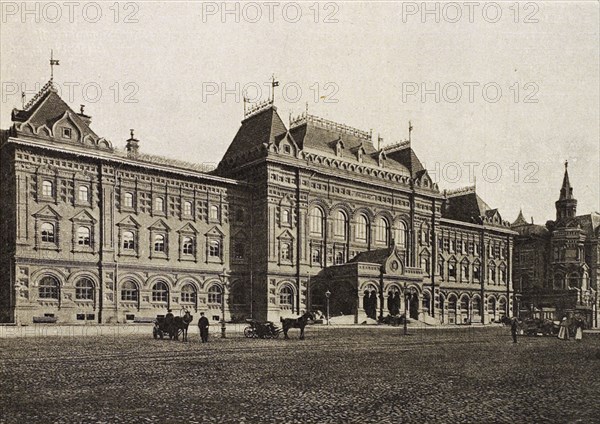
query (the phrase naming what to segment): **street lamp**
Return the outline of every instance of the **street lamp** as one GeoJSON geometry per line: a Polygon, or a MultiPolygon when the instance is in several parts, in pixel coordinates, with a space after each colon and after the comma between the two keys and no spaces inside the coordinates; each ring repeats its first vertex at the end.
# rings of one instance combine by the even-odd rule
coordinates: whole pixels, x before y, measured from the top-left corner
{"type": "Polygon", "coordinates": [[[224,268],[222,274],[219,275],[220,279],[222,283],[221,300],[221,338],[226,338],[226,332],[225,311],[225,294],[226,284],[227,284],[226,280],[228,276],[226,268],[224,268]]]}
{"type": "Polygon", "coordinates": [[[408,334],[407,326],[407,322],[408,316],[407,317],[408,303],[409,295],[407,291],[407,286],[405,282],[404,287],[404,301],[405,299],[404,306],[404,320],[403,329],[404,335],[408,334]]]}
{"type": "Polygon", "coordinates": [[[326,295],[327,307],[327,325],[330,325],[330,302],[329,304],[330,300],[331,293],[328,289],[325,294],[326,295]]]}

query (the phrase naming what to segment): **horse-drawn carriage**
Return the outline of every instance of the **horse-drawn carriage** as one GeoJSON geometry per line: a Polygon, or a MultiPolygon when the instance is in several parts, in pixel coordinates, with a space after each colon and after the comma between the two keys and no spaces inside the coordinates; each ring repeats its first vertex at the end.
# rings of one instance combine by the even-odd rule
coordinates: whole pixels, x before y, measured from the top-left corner
{"type": "Polygon", "coordinates": [[[245,337],[250,338],[278,338],[283,330],[270,321],[260,321],[252,319],[246,319],[249,325],[244,329],[244,333],[245,337]]]}
{"type": "Polygon", "coordinates": [[[172,317],[166,317],[158,314],[154,322],[153,333],[153,337],[162,339],[167,336],[171,339],[178,340],[181,335],[184,341],[187,341],[188,326],[192,321],[193,317],[187,310],[183,316],[172,317]]]}

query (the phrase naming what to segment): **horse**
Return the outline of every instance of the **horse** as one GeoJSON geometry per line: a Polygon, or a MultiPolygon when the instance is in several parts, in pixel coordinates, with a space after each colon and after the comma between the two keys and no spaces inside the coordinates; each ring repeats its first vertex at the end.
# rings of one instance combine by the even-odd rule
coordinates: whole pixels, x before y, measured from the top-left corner
{"type": "Polygon", "coordinates": [[[289,340],[288,334],[288,330],[292,328],[296,328],[300,329],[300,335],[299,339],[304,340],[304,331],[306,324],[307,326],[308,319],[315,319],[312,313],[307,312],[298,318],[281,318],[282,327],[283,327],[284,338],[289,340]]]}
{"type": "Polygon", "coordinates": [[[182,341],[184,342],[188,341],[188,328],[193,319],[193,317],[189,311],[185,311],[185,314],[182,316],[175,317],[173,322],[174,332],[174,336],[175,340],[179,340],[178,339],[179,330],[181,330],[183,338],[182,341]]]}

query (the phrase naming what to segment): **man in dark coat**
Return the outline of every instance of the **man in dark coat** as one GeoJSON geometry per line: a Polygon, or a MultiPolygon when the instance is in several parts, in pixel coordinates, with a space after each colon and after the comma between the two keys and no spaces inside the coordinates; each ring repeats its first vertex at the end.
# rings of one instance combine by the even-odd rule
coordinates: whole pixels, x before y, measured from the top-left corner
{"type": "Polygon", "coordinates": [[[513,318],[511,326],[511,334],[513,339],[513,343],[517,343],[517,336],[518,326],[518,322],[516,318],[513,318]]]}
{"type": "Polygon", "coordinates": [[[205,317],[203,312],[201,312],[198,324],[201,340],[204,343],[208,342],[208,334],[209,322],[207,318],[205,317]]]}

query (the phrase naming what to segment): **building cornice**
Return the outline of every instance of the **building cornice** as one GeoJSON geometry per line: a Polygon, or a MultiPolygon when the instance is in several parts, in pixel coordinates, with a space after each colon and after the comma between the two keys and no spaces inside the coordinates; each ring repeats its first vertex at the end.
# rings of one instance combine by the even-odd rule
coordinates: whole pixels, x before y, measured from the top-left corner
{"type": "Polygon", "coordinates": [[[491,231],[500,232],[509,235],[516,236],[520,235],[516,231],[506,228],[499,227],[482,224],[469,223],[467,222],[445,218],[441,217],[439,222],[442,224],[447,224],[457,226],[462,226],[473,229],[480,230],[487,230],[491,231]]]}

